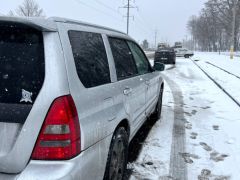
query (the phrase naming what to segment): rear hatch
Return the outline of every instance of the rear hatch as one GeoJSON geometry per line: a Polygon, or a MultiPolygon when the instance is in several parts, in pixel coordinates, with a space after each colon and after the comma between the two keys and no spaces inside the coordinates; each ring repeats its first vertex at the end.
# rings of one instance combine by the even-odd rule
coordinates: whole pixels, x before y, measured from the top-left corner
{"type": "Polygon", "coordinates": [[[170,53],[169,51],[157,51],[155,55],[155,60],[158,61],[164,62],[165,61],[169,59],[171,54],[170,53]]]}
{"type": "Polygon", "coordinates": [[[24,147],[18,148],[13,151],[13,148],[18,140],[19,134],[23,131],[27,131],[23,127],[28,116],[41,89],[43,85],[45,74],[44,49],[42,32],[31,27],[20,23],[12,22],[0,21],[0,95],[0,172],[9,173],[17,173],[22,167],[15,167],[11,164],[16,164],[20,163],[19,158],[23,155],[24,147]],[[15,154],[19,151],[18,155],[15,154]]]}

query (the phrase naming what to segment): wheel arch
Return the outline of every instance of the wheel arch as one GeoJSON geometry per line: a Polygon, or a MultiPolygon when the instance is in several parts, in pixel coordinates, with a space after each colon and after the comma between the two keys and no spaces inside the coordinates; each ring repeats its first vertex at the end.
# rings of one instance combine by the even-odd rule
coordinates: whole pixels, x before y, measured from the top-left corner
{"type": "Polygon", "coordinates": [[[125,128],[125,129],[127,132],[128,136],[130,136],[130,129],[131,131],[129,121],[126,119],[122,119],[124,120],[121,120],[115,129],[114,133],[119,127],[121,127],[125,128]]]}
{"type": "MultiPolygon", "coordinates": [[[[123,121],[122,119],[116,127],[113,134],[112,138],[113,140],[114,135],[119,128],[124,128],[126,131],[129,139],[130,133],[130,128],[129,121],[127,119],[123,119],[123,121]]],[[[108,152],[108,157],[106,163],[105,169],[104,176],[103,180],[109,180],[109,178],[107,178],[109,171],[108,167],[110,162],[109,163],[110,157],[109,152],[110,154],[111,148],[112,140],[111,140],[108,152]]]]}
{"type": "Polygon", "coordinates": [[[160,87],[162,89],[164,89],[164,83],[163,81],[160,87]]]}

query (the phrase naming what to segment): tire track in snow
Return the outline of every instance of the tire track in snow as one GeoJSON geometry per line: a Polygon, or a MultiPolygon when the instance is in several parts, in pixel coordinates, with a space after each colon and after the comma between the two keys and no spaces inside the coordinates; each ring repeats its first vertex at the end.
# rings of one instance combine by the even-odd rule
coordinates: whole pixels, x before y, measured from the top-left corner
{"type": "Polygon", "coordinates": [[[207,64],[212,65],[212,66],[221,70],[239,79],[240,79],[240,77],[224,69],[209,62],[206,62],[207,64]]]}
{"type": "Polygon", "coordinates": [[[187,180],[188,178],[186,163],[185,162],[181,155],[181,153],[185,153],[186,141],[185,122],[183,106],[183,97],[181,89],[174,81],[170,79],[165,75],[163,75],[163,76],[165,80],[168,84],[172,92],[174,101],[174,120],[172,136],[171,154],[170,159],[170,170],[169,175],[174,178],[172,179],[183,180],[187,180]]]}
{"type": "Polygon", "coordinates": [[[208,78],[220,88],[224,93],[238,105],[239,108],[240,106],[240,102],[237,101],[239,100],[237,100],[228,92],[226,91],[228,90],[223,89],[225,88],[221,86],[218,82],[213,79],[215,78],[213,78],[199,65],[193,60],[191,59],[194,64],[205,74],[208,78]]]}

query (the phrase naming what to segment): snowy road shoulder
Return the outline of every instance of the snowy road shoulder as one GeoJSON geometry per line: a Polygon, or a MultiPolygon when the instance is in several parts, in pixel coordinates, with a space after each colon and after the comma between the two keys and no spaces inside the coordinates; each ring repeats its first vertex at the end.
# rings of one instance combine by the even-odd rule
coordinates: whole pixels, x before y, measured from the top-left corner
{"type": "MultiPolygon", "coordinates": [[[[192,58],[199,67],[206,73],[228,94],[238,104],[240,104],[240,76],[234,71],[232,72],[231,70],[237,68],[233,66],[237,64],[235,63],[239,63],[239,68],[240,66],[240,61],[230,61],[227,56],[218,56],[220,57],[218,61],[215,61],[211,62],[207,60],[205,60],[209,58],[204,59],[204,57],[200,58],[201,60],[197,60],[198,58],[194,57],[192,58]],[[220,66],[224,63],[225,63],[225,67],[220,66]]],[[[212,56],[208,57],[211,58],[211,57],[212,56]]]]}
{"type": "Polygon", "coordinates": [[[240,76],[240,70],[239,72],[240,62],[240,57],[234,57],[234,59],[230,59],[230,58],[229,54],[228,56],[223,54],[219,54],[215,52],[211,53],[201,52],[196,52],[194,56],[193,57],[194,60],[199,60],[205,62],[209,62],[215,65],[232,73],[238,76],[240,76]]]}
{"type": "Polygon", "coordinates": [[[142,149],[140,154],[136,161],[128,164],[128,168],[133,170],[130,180],[139,179],[159,179],[160,177],[164,177],[168,176],[169,172],[170,156],[171,152],[172,136],[172,129],[173,125],[174,113],[173,104],[174,104],[171,90],[167,85],[164,92],[162,115],[161,120],[157,121],[151,130],[146,140],[142,145],[142,149]]]}
{"type": "Polygon", "coordinates": [[[133,168],[133,173],[130,179],[176,179],[184,177],[184,173],[188,173],[184,179],[219,179],[238,179],[240,176],[240,167],[235,165],[240,163],[240,137],[238,134],[240,126],[240,108],[210,80],[191,60],[178,58],[176,67],[167,67],[167,69],[163,74],[165,77],[165,91],[163,105],[162,120],[154,125],[147,139],[144,144],[140,154],[136,161],[129,164],[129,168],[133,168]],[[183,142],[185,147],[175,146],[175,158],[171,158],[174,146],[174,141],[181,142],[181,140],[176,141],[177,137],[173,137],[178,129],[177,133],[183,133],[185,142],[183,142]],[[183,160],[184,166],[181,175],[176,167],[174,169],[172,164],[180,163],[181,165],[183,160]],[[174,95],[181,93],[182,102],[176,102],[174,95]],[[173,82],[180,88],[172,89],[173,82]],[[174,117],[176,112],[180,114],[174,117]],[[173,130],[174,124],[177,129],[173,130]],[[181,130],[185,127],[185,131],[181,130]]]}

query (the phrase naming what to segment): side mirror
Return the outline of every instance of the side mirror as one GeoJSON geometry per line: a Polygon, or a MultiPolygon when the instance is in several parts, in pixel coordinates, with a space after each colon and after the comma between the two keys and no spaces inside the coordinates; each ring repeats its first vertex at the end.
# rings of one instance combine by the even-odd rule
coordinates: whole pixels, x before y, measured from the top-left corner
{"type": "Polygon", "coordinates": [[[164,71],[165,69],[165,65],[164,64],[159,62],[155,62],[154,65],[154,70],[159,71],[164,71]]]}

